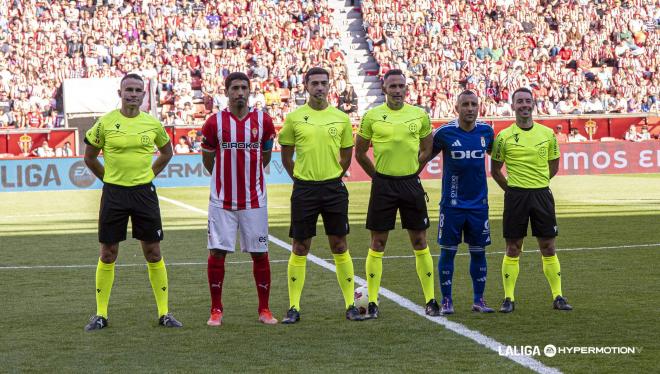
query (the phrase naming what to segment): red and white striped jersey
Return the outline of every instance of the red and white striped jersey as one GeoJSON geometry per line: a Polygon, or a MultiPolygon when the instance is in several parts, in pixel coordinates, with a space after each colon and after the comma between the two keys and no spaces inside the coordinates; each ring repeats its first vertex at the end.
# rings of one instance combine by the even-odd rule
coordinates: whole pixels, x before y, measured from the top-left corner
{"type": "Polygon", "coordinates": [[[243,120],[237,119],[229,110],[229,108],[209,117],[203,126],[202,131],[204,138],[201,149],[206,152],[215,152],[215,163],[211,178],[210,204],[230,210],[239,210],[266,207],[266,192],[262,161],[262,152],[271,150],[275,132],[274,126],[271,118],[268,114],[253,108],[243,120]]]}

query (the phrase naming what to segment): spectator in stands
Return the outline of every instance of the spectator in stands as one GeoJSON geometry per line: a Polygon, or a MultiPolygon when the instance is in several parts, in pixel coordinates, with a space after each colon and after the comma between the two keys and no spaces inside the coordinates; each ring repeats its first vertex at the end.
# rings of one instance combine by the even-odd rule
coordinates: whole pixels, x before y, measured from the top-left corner
{"type": "Polygon", "coordinates": [[[568,136],[568,142],[570,143],[583,142],[587,141],[587,138],[580,134],[577,128],[571,128],[570,132],[568,136]]]}
{"type": "Polygon", "coordinates": [[[49,115],[48,116],[44,118],[44,127],[51,129],[52,128],[57,128],[62,127],[61,119],[59,116],[58,112],[55,110],[51,110],[49,115]]]}
{"type": "Polygon", "coordinates": [[[0,128],[8,128],[11,126],[7,115],[6,113],[0,113],[0,128]]]}
{"type": "Polygon", "coordinates": [[[74,156],[74,154],[73,150],[69,141],[66,141],[63,146],[64,147],[57,147],[55,150],[55,157],[70,157],[74,156]]]}
{"type": "Polygon", "coordinates": [[[49,144],[47,140],[44,140],[41,146],[35,149],[32,153],[34,155],[38,157],[54,157],[55,153],[53,149],[49,144]]]}
{"type": "Polygon", "coordinates": [[[585,99],[582,104],[582,112],[585,113],[589,114],[598,113],[604,113],[603,103],[595,95],[588,98],[590,99],[585,99]]]}
{"type": "Polygon", "coordinates": [[[296,108],[297,107],[304,105],[307,101],[307,96],[304,87],[305,86],[301,83],[294,88],[291,94],[291,97],[296,108]]]}
{"type": "Polygon", "coordinates": [[[339,98],[339,104],[338,108],[345,113],[350,114],[356,112],[357,110],[358,99],[353,87],[351,84],[347,84],[345,90],[341,94],[339,98]]]}
{"type": "Polygon", "coordinates": [[[576,98],[576,94],[571,91],[565,99],[560,101],[557,105],[557,110],[559,114],[577,114],[581,113],[580,109],[579,104],[576,98]]]}
{"type": "Polygon", "coordinates": [[[642,129],[640,133],[639,134],[639,139],[640,141],[651,140],[652,138],[647,126],[648,125],[642,125],[642,129]]]}
{"type": "Polygon", "coordinates": [[[186,136],[180,136],[180,137],[177,144],[176,145],[174,150],[176,154],[181,154],[190,153],[190,148],[188,144],[188,141],[186,136]]]}
{"type": "Polygon", "coordinates": [[[213,106],[218,112],[223,110],[227,108],[228,102],[228,97],[226,96],[224,86],[218,86],[217,92],[216,93],[213,97],[213,106]]]}
{"type": "Polygon", "coordinates": [[[561,130],[563,130],[563,126],[561,125],[557,125],[556,128],[555,134],[556,138],[559,143],[564,143],[568,142],[568,138],[566,134],[561,130]]]}
{"type": "Polygon", "coordinates": [[[44,127],[44,119],[41,112],[36,104],[31,106],[30,110],[27,114],[26,119],[27,123],[30,128],[40,128],[44,127]]]}
{"type": "Polygon", "coordinates": [[[279,89],[278,89],[274,83],[270,83],[266,88],[264,95],[265,102],[266,106],[274,107],[275,106],[279,106],[281,103],[281,97],[279,89]]]}
{"type": "Polygon", "coordinates": [[[257,106],[257,102],[260,102],[262,106],[266,101],[265,96],[261,93],[261,89],[257,86],[258,87],[253,87],[253,90],[248,98],[248,105],[251,107],[255,107],[257,106]]]}
{"type": "Polygon", "coordinates": [[[4,91],[0,91],[0,120],[4,120],[5,126],[13,125],[14,123],[12,112],[13,101],[9,98],[7,92],[3,90],[4,91]]]}
{"type": "Polygon", "coordinates": [[[196,136],[191,141],[191,143],[190,152],[197,153],[201,152],[201,145],[203,138],[201,131],[197,131],[196,136]]]}
{"type": "Polygon", "coordinates": [[[632,124],[629,128],[627,132],[625,133],[624,138],[627,141],[638,142],[641,140],[640,135],[637,131],[636,125],[632,124]]]}

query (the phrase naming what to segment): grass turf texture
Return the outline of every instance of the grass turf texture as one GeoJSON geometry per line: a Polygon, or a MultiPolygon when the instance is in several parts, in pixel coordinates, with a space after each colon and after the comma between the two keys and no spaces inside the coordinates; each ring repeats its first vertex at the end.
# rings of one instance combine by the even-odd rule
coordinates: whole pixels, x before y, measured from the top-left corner
{"type": "MultiPolygon", "coordinates": [[[[0,267],[73,265],[77,267],[13,269],[0,269],[1,298],[0,371],[122,371],[251,371],[297,372],[358,370],[368,372],[505,371],[524,372],[528,369],[416,315],[381,296],[381,319],[357,323],[344,320],[341,296],[334,274],[309,262],[299,325],[263,326],[257,322],[257,299],[248,254],[229,255],[224,288],[225,324],[219,328],[207,328],[209,300],[206,278],[206,216],[162,201],[165,240],[162,246],[170,277],[170,308],[185,325],[183,329],[169,330],[157,327],[156,309],[138,242],[131,239],[121,244],[118,265],[116,275],[109,308],[110,328],[94,333],[83,333],[83,326],[94,311],[94,275],[98,249],[95,236],[100,191],[0,193],[0,267]]],[[[641,353],[630,355],[558,355],[552,358],[534,357],[547,365],[566,372],[618,371],[621,366],[638,372],[653,372],[659,352],[656,335],[658,328],[657,285],[660,281],[657,269],[659,246],[640,246],[660,243],[657,223],[660,218],[660,179],[654,175],[629,176],[563,176],[552,181],[560,229],[558,244],[564,293],[576,310],[568,313],[552,311],[550,290],[543,273],[534,238],[527,239],[516,291],[516,312],[510,315],[478,315],[470,312],[471,286],[466,249],[462,246],[456,260],[454,295],[456,314],[448,318],[508,345],[598,346],[641,346],[641,353]],[[560,251],[566,248],[593,248],[576,251],[560,251]],[[597,249],[611,246],[632,246],[627,248],[597,249]]],[[[406,232],[392,231],[385,255],[406,257],[385,259],[382,285],[422,306],[423,298],[406,232]]],[[[369,189],[369,183],[348,183],[351,195],[349,243],[357,275],[363,277],[369,234],[364,228],[369,189]]],[[[288,307],[286,284],[287,251],[271,243],[272,278],[271,309],[280,320],[288,307]]],[[[290,186],[269,186],[271,234],[287,242],[290,186]]],[[[487,251],[500,253],[505,248],[501,235],[502,192],[492,183],[490,189],[492,244],[487,251]]],[[[499,307],[502,296],[500,269],[502,253],[488,255],[489,269],[486,297],[492,307],[499,307]]],[[[164,189],[158,194],[206,210],[208,188],[164,189]]],[[[433,255],[440,253],[435,241],[440,181],[425,181],[432,221],[428,236],[433,255]]],[[[312,253],[332,262],[324,235],[315,238],[312,253]]]]}

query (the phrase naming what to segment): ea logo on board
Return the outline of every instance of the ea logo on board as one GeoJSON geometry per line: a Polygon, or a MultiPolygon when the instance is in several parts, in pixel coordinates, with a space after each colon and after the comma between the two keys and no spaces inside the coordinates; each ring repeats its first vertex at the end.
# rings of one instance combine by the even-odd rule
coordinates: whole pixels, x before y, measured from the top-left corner
{"type": "Polygon", "coordinates": [[[77,161],[70,166],[69,173],[69,178],[72,183],[76,186],[82,188],[86,188],[91,186],[95,182],[96,178],[93,174],[87,167],[83,161],[77,161]]]}

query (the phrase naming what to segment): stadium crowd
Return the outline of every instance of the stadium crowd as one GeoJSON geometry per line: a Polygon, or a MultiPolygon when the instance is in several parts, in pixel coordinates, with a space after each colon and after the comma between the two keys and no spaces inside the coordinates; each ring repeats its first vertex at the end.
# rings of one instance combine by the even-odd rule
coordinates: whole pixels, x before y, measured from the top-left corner
{"type": "Polygon", "coordinates": [[[370,50],[380,66],[378,74],[382,76],[388,69],[399,68],[407,73],[409,85],[409,101],[424,107],[434,118],[454,116],[455,96],[465,88],[475,90],[482,99],[482,115],[493,116],[513,115],[509,94],[520,87],[532,88],[538,100],[538,114],[625,113],[659,111],[658,101],[660,50],[660,0],[469,0],[363,0],[361,7],[370,50]]]}
{"type": "Polygon", "coordinates": [[[331,13],[326,0],[314,1],[239,0],[235,1],[167,0],[141,1],[106,0],[102,1],[20,1],[0,0],[0,127],[57,127],[61,125],[62,101],[62,82],[68,78],[103,77],[118,77],[133,71],[156,80],[158,97],[163,123],[181,125],[200,124],[210,112],[223,109],[226,104],[222,80],[230,71],[246,71],[254,81],[250,104],[267,109],[275,121],[282,121],[285,114],[306,100],[302,87],[303,72],[313,66],[324,66],[332,72],[331,103],[348,111],[356,111],[350,104],[357,103],[354,93],[348,84],[343,52],[339,48],[339,32],[333,28],[331,13]]]}

